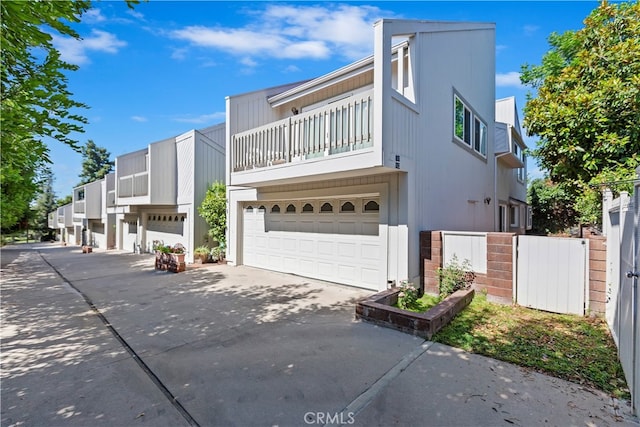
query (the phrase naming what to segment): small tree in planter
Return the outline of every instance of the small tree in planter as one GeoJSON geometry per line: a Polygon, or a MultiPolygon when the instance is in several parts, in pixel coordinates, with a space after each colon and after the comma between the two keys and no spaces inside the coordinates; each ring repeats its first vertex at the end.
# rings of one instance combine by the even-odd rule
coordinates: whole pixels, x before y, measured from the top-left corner
{"type": "Polygon", "coordinates": [[[209,237],[218,243],[221,251],[221,258],[224,258],[224,249],[226,246],[226,211],[227,207],[226,194],[226,188],[225,184],[219,181],[215,181],[209,188],[202,203],[198,209],[200,216],[206,221],[210,228],[208,232],[209,237]]]}
{"type": "Polygon", "coordinates": [[[208,246],[203,245],[194,249],[194,256],[203,264],[207,262],[209,257],[209,252],[210,250],[208,246]]]}

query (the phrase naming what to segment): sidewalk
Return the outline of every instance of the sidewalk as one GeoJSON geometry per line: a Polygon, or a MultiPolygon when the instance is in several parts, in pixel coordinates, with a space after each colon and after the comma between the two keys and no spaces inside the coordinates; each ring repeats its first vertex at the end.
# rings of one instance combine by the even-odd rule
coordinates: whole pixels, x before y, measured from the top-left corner
{"type": "Polygon", "coordinates": [[[35,245],[42,255],[26,251],[6,265],[14,248],[2,249],[2,426],[24,425],[189,425],[184,417],[133,359],[78,294],[46,262],[50,264],[97,307],[138,358],[144,362],[199,426],[294,426],[336,424],[367,426],[492,426],[535,425],[639,426],[628,417],[630,410],[624,403],[619,406],[603,393],[497,361],[354,320],[353,302],[369,292],[304,278],[244,267],[214,266],[175,274],[154,272],[152,256],[97,252],[81,255],[79,248],[35,245]]]}

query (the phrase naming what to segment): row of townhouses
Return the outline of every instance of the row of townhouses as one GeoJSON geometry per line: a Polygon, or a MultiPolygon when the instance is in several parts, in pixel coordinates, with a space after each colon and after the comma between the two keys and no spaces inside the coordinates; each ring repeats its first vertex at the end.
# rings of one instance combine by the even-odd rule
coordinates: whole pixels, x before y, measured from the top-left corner
{"type": "Polygon", "coordinates": [[[374,26],[374,55],[315,79],[226,97],[226,122],[150,144],[146,148],[116,157],[115,171],[101,180],[74,188],[73,202],[50,214],[49,223],[67,243],[142,252],[151,251],[153,240],[183,244],[187,249],[187,262],[193,262],[192,250],[203,242],[208,228],[197,212],[209,184],[216,180],[226,181],[228,206],[227,259],[231,265],[248,265],[377,290],[399,280],[419,280],[419,231],[426,230],[502,231],[523,233],[531,219],[526,199],[525,147],[514,98],[495,100],[495,24],[380,19],[374,26]]]}

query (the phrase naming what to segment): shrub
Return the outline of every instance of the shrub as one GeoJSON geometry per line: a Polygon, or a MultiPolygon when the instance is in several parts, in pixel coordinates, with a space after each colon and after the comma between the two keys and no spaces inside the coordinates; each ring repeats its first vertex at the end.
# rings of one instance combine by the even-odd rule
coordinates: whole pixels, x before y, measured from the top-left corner
{"type": "Polygon", "coordinates": [[[472,271],[470,262],[467,258],[460,265],[457,258],[458,257],[454,255],[450,262],[444,267],[439,267],[437,271],[439,279],[439,288],[440,296],[444,298],[449,295],[458,290],[468,288],[475,279],[475,273],[472,271]]]}
{"type": "Polygon", "coordinates": [[[398,296],[397,306],[402,309],[407,309],[415,304],[418,298],[418,290],[411,284],[407,281],[402,281],[400,285],[401,290],[398,296]]]}

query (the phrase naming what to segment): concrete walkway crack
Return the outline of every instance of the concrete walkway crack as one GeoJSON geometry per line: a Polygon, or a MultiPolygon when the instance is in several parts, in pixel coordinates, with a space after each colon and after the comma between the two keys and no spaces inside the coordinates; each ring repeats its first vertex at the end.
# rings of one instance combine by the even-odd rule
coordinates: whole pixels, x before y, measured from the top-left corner
{"type": "Polygon", "coordinates": [[[386,387],[418,358],[428,350],[434,343],[429,341],[423,343],[405,356],[395,365],[366,390],[350,403],[341,411],[339,419],[350,419],[354,417],[369,405],[377,395],[383,391],[386,387]]]}
{"type": "Polygon", "coordinates": [[[64,280],[64,284],[68,285],[72,289],[79,295],[80,295],[116,339],[125,349],[133,359],[176,409],[191,426],[199,427],[199,424],[173,394],[155,374],[150,368],[138,355],[135,351],[117,331],[113,326],[97,307],[89,297],[77,288],[74,284],[67,280],[63,274],[44,257],[40,251],[36,251],[42,259],[58,276],[64,280]]]}

